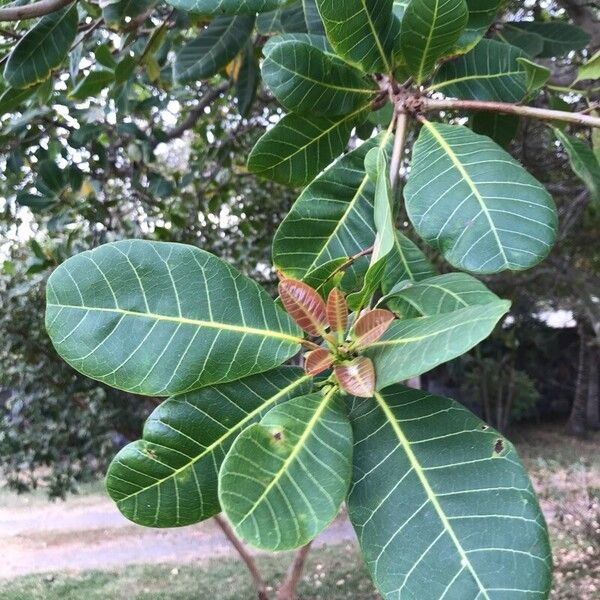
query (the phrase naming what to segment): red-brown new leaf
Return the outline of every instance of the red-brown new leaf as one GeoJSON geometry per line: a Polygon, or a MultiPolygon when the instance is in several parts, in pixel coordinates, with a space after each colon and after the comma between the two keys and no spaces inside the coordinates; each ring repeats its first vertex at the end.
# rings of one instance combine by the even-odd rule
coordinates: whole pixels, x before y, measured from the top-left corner
{"type": "Polygon", "coordinates": [[[382,309],[375,309],[369,311],[361,316],[356,322],[353,328],[353,334],[356,341],[357,347],[365,347],[381,338],[381,337],[388,329],[395,317],[392,312],[382,309]]]}
{"type": "Polygon", "coordinates": [[[298,324],[304,331],[313,336],[322,336],[327,325],[326,308],[325,303],[315,290],[306,284],[300,281],[292,279],[285,279],[280,282],[278,287],[280,296],[285,308],[288,313],[298,324]]]}
{"type": "Polygon", "coordinates": [[[333,288],[329,294],[327,301],[327,317],[331,330],[336,333],[341,332],[342,334],[346,330],[348,323],[348,307],[344,295],[337,288],[333,288]]]}
{"type": "Polygon", "coordinates": [[[375,372],[373,363],[368,357],[360,356],[350,363],[335,367],[335,374],[341,388],[348,393],[355,396],[368,398],[372,397],[375,391],[375,372]]]}
{"type": "Polygon", "coordinates": [[[304,365],[305,372],[309,375],[315,376],[323,372],[332,366],[334,358],[327,349],[323,348],[318,349],[308,353],[305,358],[305,367],[304,365]]]}

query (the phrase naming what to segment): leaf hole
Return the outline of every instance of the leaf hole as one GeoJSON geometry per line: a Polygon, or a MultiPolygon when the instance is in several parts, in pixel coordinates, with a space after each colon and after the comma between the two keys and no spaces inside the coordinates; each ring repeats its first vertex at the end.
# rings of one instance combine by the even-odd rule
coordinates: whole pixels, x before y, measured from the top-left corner
{"type": "Polygon", "coordinates": [[[494,453],[498,455],[499,455],[503,452],[505,448],[503,439],[497,439],[494,446],[494,453]]]}
{"type": "Polygon", "coordinates": [[[489,425],[488,425],[484,423],[484,424],[481,425],[480,428],[482,431],[486,431],[490,428],[489,425]]]}

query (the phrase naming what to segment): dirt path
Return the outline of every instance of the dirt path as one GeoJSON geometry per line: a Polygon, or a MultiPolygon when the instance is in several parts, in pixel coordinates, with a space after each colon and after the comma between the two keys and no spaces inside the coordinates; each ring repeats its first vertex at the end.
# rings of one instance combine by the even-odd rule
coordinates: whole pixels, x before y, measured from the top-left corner
{"type": "MultiPolygon", "coordinates": [[[[129,564],[168,562],[181,563],[224,555],[232,555],[234,552],[218,527],[211,520],[195,526],[178,529],[161,530],[139,527],[126,520],[109,500],[95,496],[40,507],[32,506],[12,508],[0,508],[0,544],[3,550],[3,559],[0,563],[0,578],[9,578],[32,573],[59,571],[78,571],[90,569],[109,569],[129,564]]],[[[348,520],[340,519],[318,537],[317,544],[334,544],[354,539],[354,535],[348,520]]]]}

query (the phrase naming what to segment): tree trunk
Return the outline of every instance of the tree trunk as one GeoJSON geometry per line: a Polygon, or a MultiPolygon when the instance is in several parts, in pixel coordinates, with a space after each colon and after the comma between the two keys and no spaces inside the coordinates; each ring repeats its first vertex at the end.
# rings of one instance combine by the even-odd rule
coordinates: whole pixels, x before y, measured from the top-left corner
{"type": "Polygon", "coordinates": [[[600,352],[597,346],[593,346],[590,350],[589,355],[589,379],[587,405],[587,427],[594,430],[600,430],[600,371],[599,367],[600,357],[600,352]]]}
{"type": "Polygon", "coordinates": [[[584,436],[586,432],[586,422],[588,398],[589,378],[589,354],[587,333],[584,325],[580,324],[579,329],[580,344],[575,395],[570,417],[567,426],[568,433],[577,436],[584,436]]]}

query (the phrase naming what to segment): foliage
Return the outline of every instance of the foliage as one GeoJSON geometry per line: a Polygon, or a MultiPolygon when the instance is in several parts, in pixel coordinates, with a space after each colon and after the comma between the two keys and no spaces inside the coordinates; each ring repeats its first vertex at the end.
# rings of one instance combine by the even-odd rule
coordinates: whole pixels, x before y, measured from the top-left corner
{"type": "MultiPolygon", "coordinates": [[[[333,519],[345,499],[374,583],[385,597],[517,597],[524,589],[537,598],[547,598],[551,578],[547,532],[529,480],[510,442],[454,401],[409,389],[401,383],[466,352],[487,337],[511,307],[467,273],[437,274],[417,238],[437,254],[436,263],[481,275],[530,269],[548,256],[559,231],[555,203],[542,184],[497,143],[451,117],[443,123],[429,113],[462,107],[594,125],[594,116],[553,112],[528,106],[548,97],[548,69],[532,59],[561,57],[588,45],[589,35],[562,20],[514,21],[492,28],[501,3],[457,0],[283,2],[262,0],[173,0],[172,7],[113,3],[103,9],[103,21],[126,33],[120,47],[99,26],[97,7],[81,6],[82,30],[73,48],[69,76],[44,80],[35,60],[15,70],[34,37],[52,44],[43,63],[49,72],[57,67],[71,43],[73,6],[44,18],[16,44],[5,66],[5,101],[23,117],[4,129],[13,149],[9,163],[16,190],[9,203],[45,213],[62,234],[82,217],[89,225],[117,199],[104,186],[132,195],[125,212],[144,211],[165,221],[152,229],[157,241],[112,241],[116,236],[138,237],[135,227],[125,226],[113,238],[110,211],[93,248],[63,261],[48,279],[46,327],[57,352],[80,373],[121,390],[169,398],[148,419],[143,438],[120,451],[107,474],[108,491],[126,516],[137,523],[160,527],[190,524],[223,510],[240,537],[262,548],[282,550],[307,544],[333,519]],[[249,156],[249,170],[279,183],[307,185],[274,236],[273,263],[280,277],[280,301],[274,301],[253,280],[225,262],[226,235],[211,244],[198,222],[217,212],[197,203],[198,182],[178,164],[167,171],[154,150],[197,124],[210,105],[218,107],[218,117],[201,134],[217,148],[201,147],[196,156],[208,191],[225,166],[234,166],[235,133],[257,122],[246,118],[259,81],[257,63],[261,62],[263,81],[289,114],[275,120],[249,156]],[[170,132],[160,122],[173,99],[189,108],[188,116],[170,132]],[[196,247],[171,244],[170,230],[184,230],[181,238],[217,251],[222,259],[196,247]],[[305,372],[281,365],[306,348],[305,372]],[[341,156],[355,128],[366,141],[341,156]],[[174,213],[176,196],[191,202],[193,213],[174,213]],[[241,115],[235,115],[224,98],[233,89],[241,115]],[[410,164],[404,169],[406,140],[413,141],[410,164]],[[57,124],[49,105],[66,105],[57,124]],[[45,140],[47,122],[58,137],[45,140]],[[33,131],[38,146],[23,143],[33,131]],[[37,167],[20,178],[26,162],[37,167]],[[96,126],[91,110],[103,113],[96,126]]],[[[595,156],[580,142],[558,134],[579,177],[595,190],[595,156]]],[[[145,214],[133,222],[147,230],[145,214]]]]}

